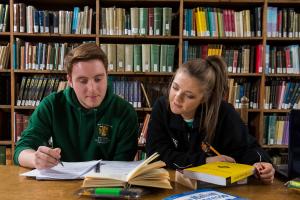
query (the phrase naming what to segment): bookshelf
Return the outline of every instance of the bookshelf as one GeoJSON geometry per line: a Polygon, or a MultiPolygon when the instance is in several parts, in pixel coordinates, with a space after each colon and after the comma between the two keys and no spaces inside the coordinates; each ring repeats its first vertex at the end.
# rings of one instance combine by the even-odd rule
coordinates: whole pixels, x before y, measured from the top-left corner
{"type": "MultiPolygon", "coordinates": [[[[283,47],[299,43],[300,37],[268,37],[268,8],[273,7],[290,9],[299,6],[300,2],[296,0],[216,0],[97,0],[86,1],[78,0],[73,1],[61,0],[34,0],[30,1],[20,0],[5,0],[1,4],[8,4],[8,23],[5,30],[0,31],[0,46],[5,46],[9,44],[10,48],[8,64],[0,69],[0,114],[1,120],[0,145],[5,146],[9,149],[8,161],[14,153],[15,141],[16,122],[15,113],[22,114],[28,117],[33,111],[36,106],[18,106],[17,103],[22,77],[55,77],[61,80],[65,80],[65,72],[57,69],[26,69],[26,62],[16,61],[17,54],[12,47],[16,44],[20,48],[26,44],[34,44],[41,43],[41,46],[50,43],[55,43],[73,45],[84,42],[94,42],[106,48],[118,48],[117,44],[126,49],[126,45],[133,45],[127,48],[144,48],[146,52],[155,45],[159,45],[160,50],[164,48],[174,48],[174,57],[171,70],[165,69],[159,71],[142,69],[125,70],[117,64],[125,58],[112,58],[115,62],[115,70],[108,71],[112,80],[123,82],[132,81],[139,81],[143,83],[150,96],[158,96],[162,91],[166,92],[168,80],[172,77],[174,70],[185,60],[194,58],[193,52],[214,51],[209,54],[221,54],[234,66],[234,60],[230,60],[231,56],[237,55],[241,52],[248,51],[248,62],[260,60],[260,63],[252,63],[250,69],[227,69],[234,88],[250,87],[248,93],[252,102],[248,114],[250,132],[257,138],[264,148],[271,149],[286,149],[287,145],[265,143],[265,116],[275,115],[280,116],[286,116],[290,109],[275,108],[265,108],[266,92],[266,87],[271,80],[291,80],[295,82],[300,79],[299,73],[290,74],[282,73],[266,73],[267,60],[265,55],[267,46],[279,46],[283,47]],[[80,11],[84,11],[87,5],[87,19],[91,19],[91,23],[87,23],[86,28],[72,30],[72,25],[67,27],[68,24],[72,24],[72,20],[66,21],[66,27],[62,28],[63,32],[55,32],[54,29],[44,33],[40,27],[35,33],[34,27],[29,31],[19,32],[14,30],[17,24],[14,4],[23,4],[34,6],[39,11],[47,10],[51,13],[60,10],[65,11],[65,16],[70,15],[67,11],[73,11],[76,6],[80,11]],[[162,29],[156,34],[155,29],[151,35],[149,30],[155,24],[141,25],[140,29],[149,28],[137,33],[128,34],[125,29],[132,26],[127,24],[130,17],[130,11],[134,8],[141,12],[149,12],[154,14],[154,9],[172,8],[170,30],[166,29],[164,33],[162,29]],[[215,34],[213,26],[209,27],[209,20],[206,29],[198,24],[204,18],[199,17],[198,22],[193,20],[196,11],[201,15],[206,12],[217,12],[215,20],[219,21],[224,18],[223,25],[217,28],[224,31],[215,34]],[[232,21],[227,20],[234,16],[240,16],[239,33],[232,33],[232,21]],[[107,15],[116,19],[122,17],[122,25],[117,21],[108,21],[107,15]],[[260,59],[256,59],[256,55],[260,50],[260,59]],[[146,11],[141,8],[153,8],[146,11]],[[103,30],[109,27],[114,30],[103,30]],[[186,33],[194,28],[194,32],[186,33]],[[74,34],[77,30],[81,34],[74,34]],[[260,21],[254,17],[260,17],[260,21]],[[111,26],[113,22],[117,26],[111,26]],[[223,54],[218,50],[222,50],[223,54]]],[[[141,123],[146,113],[151,113],[151,108],[147,107],[143,98],[140,106],[136,108],[141,123]]],[[[296,8],[294,13],[300,13],[296,8]]],[[[300,25],[294,26],[300,30],[300,25]]],[[[20,19],[19,25],[23,24],[20,19]]],[[[236,103],[234,98],[232,104],[236,103]]],[[[124,57],[128,56],[125,52],[124,57]]]]}

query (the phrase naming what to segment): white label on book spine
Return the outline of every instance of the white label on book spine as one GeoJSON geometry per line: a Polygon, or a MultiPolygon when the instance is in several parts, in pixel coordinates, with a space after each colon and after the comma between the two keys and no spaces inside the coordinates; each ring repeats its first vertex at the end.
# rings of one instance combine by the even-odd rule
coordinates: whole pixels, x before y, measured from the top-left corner
{"type": "Polygon", "coordinates": [[[45,27],[45,33],[49,33],[49,27],[45,27]]]}
{"type": "Polygon", "coordinates": [[[113,64],[109,64],[108,67],[108,71],[113,71],[114,69],[114,68],[113,64]]]}
{"type": "Polygon", "coordinates": [[[155,35],[160,35],[160,29],[156,29],[155,31],[155,35]]]}
{"type": "Polygon", "coordinates": [[[154,64],[153,66],[153,70],[154,72],[158,72],[159,71],[158,68],[158,64],[154,64]]]}
{"type": "Polygon", "coordinates": [[[121,60],[118,64],[118,67],[123,68],[123,62],[121,60]]]}
{"type": "Polygon", "coordinates": [[[152,36],[154,31],[153,32],[153,27],[150,27],[149,30],[149,35],[152,36]]]}
{"type": "Polygon", "coordinates": [[[132,28],[132,34],[138,34],[138,28],[132,28]]]}
{"type": "Polygon", "coordinates": [[[196,36],[196,34],[195,30],[191,30],[191,36],[196,36]]]}
{"type": "Polygon", "coordinates": [[[142,28],[140,31],[141,34],[146,34],[146,32],[145,28],[142,28]]]}
{"type": "Polygon", "coordinates": [[[127,65],[125,71],[130,71],[131,73],[132,69],[132,65],[127,65]]]}
{"type": "Polygon", "coordinates": [[[167,31],[168,30],[170,29],[170,25],[167,23],[165,27],[167,31]]]}

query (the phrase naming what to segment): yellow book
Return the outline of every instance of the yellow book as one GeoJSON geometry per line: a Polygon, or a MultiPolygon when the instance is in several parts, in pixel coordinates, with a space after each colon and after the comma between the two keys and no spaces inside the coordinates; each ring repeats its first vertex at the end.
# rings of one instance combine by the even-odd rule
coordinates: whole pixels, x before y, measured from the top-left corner
{"type": "Polygon", "coordinates": [[[254,167],[250,165],[234,163],[224,162],[215,162],[213,163],[208,163],[200,166],[184,169],[184,175],[189,178],[219,185],[223,185],[224,186],[229,185],[238,181],[246,178],[249,176],[253,175],[254,171],[254,167]]]}

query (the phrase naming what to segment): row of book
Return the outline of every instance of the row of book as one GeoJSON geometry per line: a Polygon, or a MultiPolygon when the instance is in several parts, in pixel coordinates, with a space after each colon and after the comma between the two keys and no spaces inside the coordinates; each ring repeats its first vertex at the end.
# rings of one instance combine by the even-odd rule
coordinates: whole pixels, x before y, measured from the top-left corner
{"type": "Polygon", "coordinates": [[[274,46],[266,45],[266,58],[265,73],[268,74],[300,74],[300,67],[299,63],[300,57],[299,45],[279,46],[274,46]]]}
{"type": "Polygon", "coordinates": [[[14,69],[33,70],[64,70],[64,58],[67,53],[74,48],[80,45],[80,43],[43,43],[25,42],[19,38],[16,38],[13,45],[13,65],[14,69]]]}
{"type": "Polygon", "coordinates": [[[289,37],[291,38],[296,37],[300,37],[300,11],[294,8],[289,8],[281,7],[283,8],[277,7],[268,7],[267,14],[267,37],[289,37]]]}
{"type": "Polygon", "coordinates": [[[74,11],[59,10],[59,11],[38,10],[33,6],[22,3],[14,3],[14,11],[13,32],[40,33],[46,33],[69,34],[92,34],[92,29],[93,9],[85,5],[82,12],[79,7],[74,7],[74,11]]]}
{"type": "Polygon", "coordinates": [[[100,46],[106,54],[108,58],[108,71],[113,72],[166,72],[174,72],[175,45],[156,44],[100,44],[100,46]]]}
{"type": "Polygon", "coordinates": [[[259,105],[259,93],[260,81],[254,82],[248,82],[250,81],[244,78],[238,78],[236,79],[230,79],[228,80],[229,90],[227,100],[230,103],[236,108],[241,108],[242,99],[243,95],[249,99],[249,107],[247,108],[253,109],[257,109],[259,105]]]}
{"type": "Polygon", "coordinates": [[[133,81],[125,80],[114,80],[112,83],[114,93],[120,96],[125,100],[129,102],[135,108],[142,108],[142,99],[141,82],[137,80],[133,81]]]}
{"type": "Polygon", "coordinates": [[[183,36],[195,36],[218,37],[261,37],[262,33],[262,7],[257,7],[252,9],[240,10],[238,11],[230,9],[225,9],[213,7],[196,7],[198,8],[184,9],[184,25],[183,36]]]}
{"type": "Polygon", "coordinates": [[[264,106],[265,109],[300,109],[300,85],[299,81],[294,81],[274,80],[269,80],[271,81],[266,81],[265,89],[264,106]]]}
{"type": "Polygon", "coordinates": [[[31,77],[23,76],[22,79],[17,96],[16,106],[38,106],[40,102],[44,97],[48,96],[51,92],[58,91],[65,89],[67,85],[67,82],[65,81],[60,80],[60,78],[52,77],[47,77],[35,75],[36,76],[31,77]]]}
{"type": "Polygon", "coordinates": [[[10,45],[9,43],[6,45],[1,45],[0,48],[0,70],[3,69],[7,69],[9,68],[10,52],[10,45]]]}
{"type": "Polygon", "coordinates": [[[216,55],[222,56],[227,64],[227,71],[231,73],[258,73],[262,72],[262,57],[263,47],[261,44],[255,45],[250,46],[250,45],[235,46],[229,45],[222,45],[212,44],[204,45],[192,44],[188,41],[184,41],[183,48],[183,62],[187,62],[186,61],[200,58],[205,59],[207,56],[216,55]]]}
{"type": "Polygon", "coordinates": [[[288,144],[289,134],[289,116],[284,116],[271,115],[267,116],[264,116],[264,133],[263,144],[274,145],[274,144],[281,145],[286,145],[288,144]]]}
{"type": "Polygon", "coordinates": [[[108,8],[101,8],[101,19],[100,34],[105,35],[155,35],[170,36],[172,29],[172,8],[168,7],[160,7],[142,8],[132,7],[127,9],[123,8],[110,7],[108,8]]]}
{"type": "Polygon", "coordinates": [[[0,147],[0,165],[12,165],[12,149],[9,147],[2,145],[0,147]]]}
{"type": "Polygon", "coordinates": [[[14,113],[14,118],[15,122],[14,127],[14,142],[17,142],[21,137],[21,133],[27,128],[30,116],[31,115],[15,112],[14,113]]]}
{"type": "Polygon", "coordinates": [[[109,77],[109,79],[112,84],[114,93],[118,95],[123,98],[130,103],[136,108],[142,108],[146,107],[151,108],[153,105],[156,99],[161,96],[167,94],[169,79],[170,78],[156,78],[154,77],[147,80],[143,79],[133,80],[127,77],[109,77]]]}
{"type": "Polygon", "coordinates": [[[9,5],[7,4],[0,4],[0,32],[4,32],[8,31],[9,23],[9,5]]]}

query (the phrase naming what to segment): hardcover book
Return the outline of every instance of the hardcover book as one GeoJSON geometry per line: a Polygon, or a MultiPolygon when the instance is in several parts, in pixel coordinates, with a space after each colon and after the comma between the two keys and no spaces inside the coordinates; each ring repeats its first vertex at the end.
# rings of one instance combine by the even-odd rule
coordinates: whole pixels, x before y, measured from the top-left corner
{"type": "Polygon", "coordinates": [[[249,176],[253,175],[254,171],[254,166],[243,164],[224,162],[212,162],[214,163],[209,163],[195,167],[188,168],[183,170],[184,175],[189,178],[219,185],[221,185],[225,186],[246,178],[249,176]]]}

